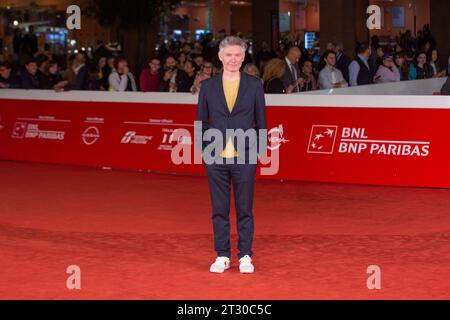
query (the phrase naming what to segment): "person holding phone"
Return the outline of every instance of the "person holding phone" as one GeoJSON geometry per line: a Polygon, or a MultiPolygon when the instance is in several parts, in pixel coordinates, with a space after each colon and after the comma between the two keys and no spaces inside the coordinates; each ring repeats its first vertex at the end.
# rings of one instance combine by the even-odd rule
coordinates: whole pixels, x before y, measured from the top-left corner
{"type": "Polygon", "coordinates": [[[285,87],[287,90],[290,86],[294,86],[292,92],[294,93],[302,91],[302,88],[305,82],[305,81],[300,75],[300,70],[298,64],[301,57],[301,52],[299,48],[294,46],[290,48],[284,60],[285,64],[285,72],[282,77],[282,80],[285,87]]]}

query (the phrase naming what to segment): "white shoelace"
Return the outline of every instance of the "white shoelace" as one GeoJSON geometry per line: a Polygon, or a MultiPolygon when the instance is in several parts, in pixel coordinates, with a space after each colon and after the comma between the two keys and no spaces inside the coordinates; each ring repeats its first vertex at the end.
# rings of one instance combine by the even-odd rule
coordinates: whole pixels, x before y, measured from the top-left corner
{"type": "Polygon", "coordinates": [[[246,255],[239,260],[241,264],[242,263],[245,264],[250,264],[251,262],[251,257],[247,255],[246,255]]]}
{"type": "Polygon", "coordinates": [[[216,262],[223,263],[227,262],[229,259],[225,257],[217,257],[216,260],[216,262]]]}

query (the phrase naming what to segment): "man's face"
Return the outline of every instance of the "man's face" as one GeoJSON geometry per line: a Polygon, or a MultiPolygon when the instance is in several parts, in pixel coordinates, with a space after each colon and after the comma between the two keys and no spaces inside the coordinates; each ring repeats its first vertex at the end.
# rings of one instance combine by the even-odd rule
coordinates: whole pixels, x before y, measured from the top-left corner
{"type": "Polygon", "coordinates": [[[197,51],[200,51],[200,53],[203,49],[202,45],[199,43],[195,43],[194,45],[194,49],[197,51]]]}
{"type": "Polygon", "coordinates": [[[224,71],[231,72],[235,72],[239,71],[244,60],[245,56],[245,54],[242,47],[238,45],[228,45],[230,46],[226,46],[223,50],[219,52],[219,59],[222,61],[223,65],[224,71]]]}
{"type": "Polygon", "coordinates": [[[177,63],[175,59],[172,57],[168,57],[166,61],[166,65],[167,69],[173,69],[175,68],[177,63]]]}
{"type": "Polygon", "coordinates": [[[151,73],[155,74],[159,71],[160,67],[160,61],[156,59],[153,59],[149,64],[150,69],[151,73]]]}
{"type": "Polygon", "coordinates": [[[326,46],[326,49],[329,50],[335,51],[335,45],[333,43],[329,42],[328,42],[326,46]]]}
{"type": "Polygon", "coordinates": [[[4,79],[8,79],[10,77],[11,73],[11,69],[6,67],[0,67],[0,76],[4,79]]]}
{"type": "Polygon", "coordinates": [[[26,68],[27,70],[30,74],[35,75],[37,71],[38,68],[36,63],[34,62],[32,62],[28,64],[27,63],[26,68]]]}
{"type": "Polygon", "coordinates": [[[300,50],[296,49],[298,50],[290,50],[288,54],[288,58],[291,63],[293,64],[297,64],[300,58],[301,58],[301,54],[300,50]]]}
{"type": "Polygon", "coordinates": [[[327,58],[325,60],[328,66],[334,66],[336,63],[336,55],[334,54],[329,54],[327,58]]]}
{"type": "Polygon", "coordinates": [[[182,51],[188,54],[192,51],[192,49],[190,45],[187,44],[183,46],[183,50],[182,51]]]}
{"type": "Polygon", "coordinates": [[[194,60],[196,64],[200,67],[204,64],[204,60],[203,56],[196,56],[194,60]]]}
{"type": "Polygon", "coordinates": [[[118,64],[118,71],[119,73],[123,73],[125,69],[126,67],[127,69],[128,65],[127,61],[120,61],[118,64]]]}
{"type": "Polygon", "coordinates": [[[58,69],[58,68],[57,64],[52,64],[48,69],[49,73],[55,75],[57,73],[58,69]]]}

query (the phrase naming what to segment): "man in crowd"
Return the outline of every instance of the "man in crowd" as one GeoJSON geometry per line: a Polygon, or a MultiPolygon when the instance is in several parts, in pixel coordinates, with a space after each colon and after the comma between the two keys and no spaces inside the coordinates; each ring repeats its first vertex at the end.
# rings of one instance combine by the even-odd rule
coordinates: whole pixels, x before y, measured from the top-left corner
{"type": "Polygon", "coordinates": [[[344,78],[341,71],[334,67],[336,63],[336,53],[331,50],[327,50],[323,55],[326,65],[321,71],[319,75],[319,85],[320,89],[330,89],[348,87],[348,84],[344,78]]]}
{"type": "Polygon", "coordinates": [[[286,89],[292,84],[295,86],[293,92],[300,92],[304,84],[304,79],[300,77],[300,72],[298,64],[299,60],[301,56],[301,52],[299,48],[294,46],[290,48],[287,55],[285,59],[285,72],[281,79],[286,89]]]}
{"type": "Polygon", "coordinates": [[[159,92],[159,83],[161,79],[160,69],[161,65],[160,64],[160,60],[156,57],[150,58],[149,68],[145,69],[141,72],[140,79],[140,90],[143,92],[159,92]]]}
{"type": "Polygon", "coordinates": [[[369,62],[369,58],[371,54],[371,48],[365,43],[361,43],[358,49],[358,53],[356,59],[351,63],[349,67],[349,71],[350,85],[353,86],[357,86],[361,85],[372,84],[374,80],[375,71],[373,66],[369,62]]]}
{"type": "Polygon", "coordinates": [[[40,89],[40,84],[37,75],[38,66],[36,60],[32,59],[31,59],[26,62],[25,67],[21,72],[20,76],[23,90],[24,89],[40,89]]]}
{"type": "Polygon", "coordinates": [[[177,92],[177,79],[179,75],[180,71],[177,66],[177,62],[176,58],[172,55],[170,55],[166,58],[165,62],[163,76],[162,80],[160,81],[159,90],[159,91],[164,92],[177,92]]]}
{"type": "Polygon", "coordinates": [[[0,89],[15,89],[20,88],[20,84],[18,78],[12,72],[12,68],[10,63],[8,62],[3,62],[1,63],[0,64],[0,89]]]}
{"type": "Polygon", "coordinates": [[[336,59],[337,61],[335,67],[341,71],[343,76],[347,83],[349,82],[349,66],[352,61],[351,60],[345,53],[344,51],[344,47],[342,43],[337,43],[335,47],[336,51],[336,59]]]}

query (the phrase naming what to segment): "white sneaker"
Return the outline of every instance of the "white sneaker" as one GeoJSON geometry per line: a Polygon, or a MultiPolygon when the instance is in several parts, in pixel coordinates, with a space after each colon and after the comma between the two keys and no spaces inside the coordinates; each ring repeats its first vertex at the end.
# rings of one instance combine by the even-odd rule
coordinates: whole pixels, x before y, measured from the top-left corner
{"type": "Polygon", "coordinates": [[[240,259],[239,260],[240,263],[239,267],[240,273],[253,273],[254,271],[254,266],[253,266],[251,257],[247,255],[246,255],[240,259]]]}
{"type": "Polygon", "coordinates": [[[217,273],[222,273],[226,270],[230,268],[230,259],[227,257],[217,257],[215,261],[211,266],[210,268],[210,272],[217,273]]]}

